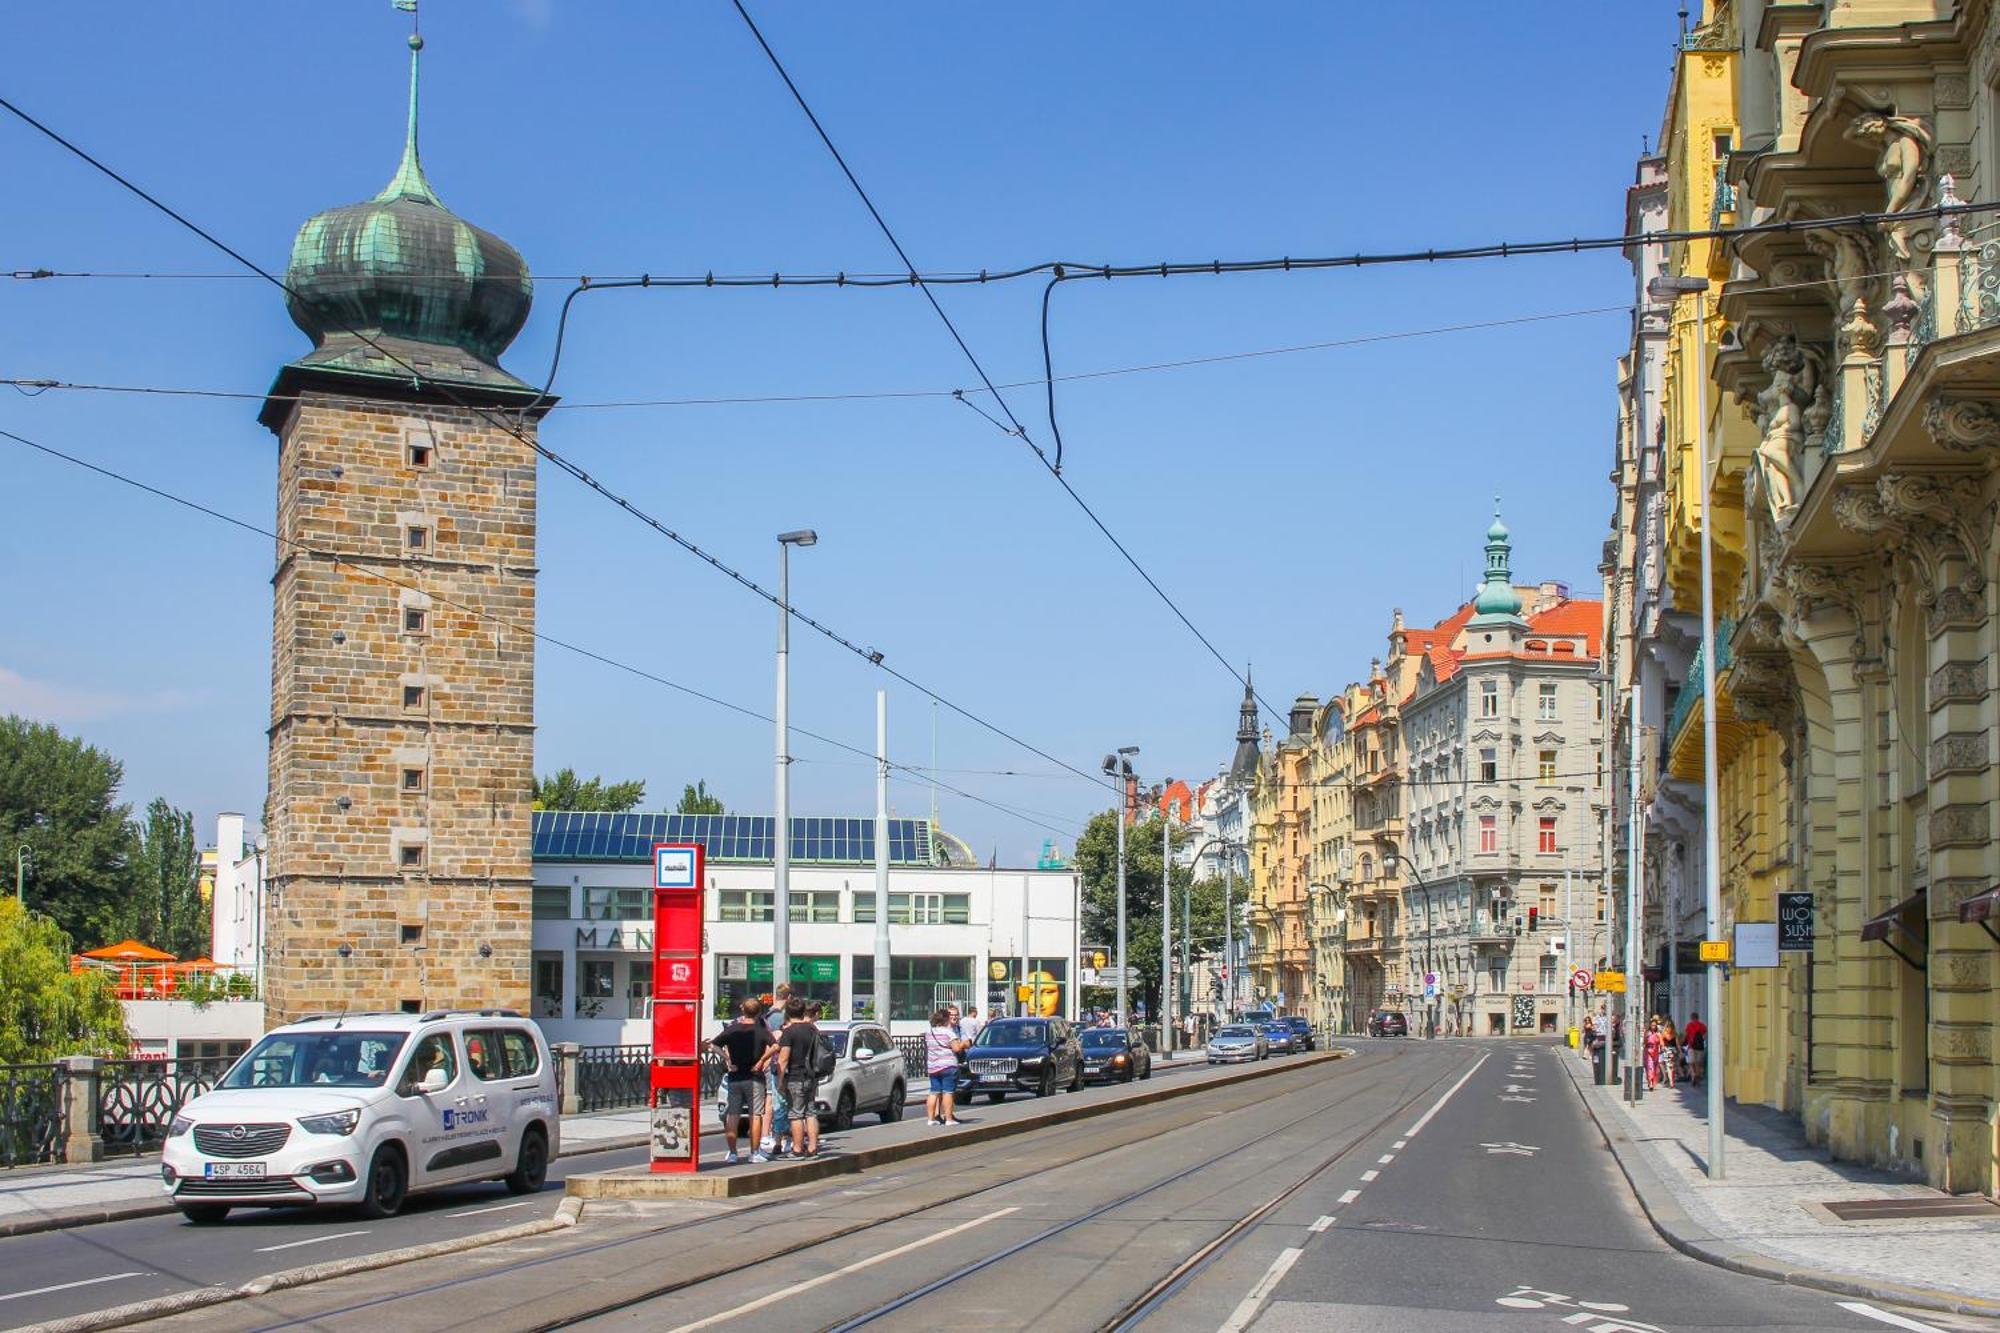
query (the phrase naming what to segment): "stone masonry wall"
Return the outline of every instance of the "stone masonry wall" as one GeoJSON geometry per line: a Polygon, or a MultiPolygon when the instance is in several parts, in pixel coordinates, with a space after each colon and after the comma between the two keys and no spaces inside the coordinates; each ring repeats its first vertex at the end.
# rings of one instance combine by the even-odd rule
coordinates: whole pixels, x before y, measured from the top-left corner
{"type": "Polygon", "coordinates": [[[455,407],[395,404],[307,392],[281,434],[274,624],[268,832],[271,897],[266,929],[267,1012],[274,1023],[319,1010],[527,1006],[530,964],[530,816],[533,752],[535,456],[527,445],[478,415],[455,407]],[[431,451],[413,462],[411,446],[431,451]]]}

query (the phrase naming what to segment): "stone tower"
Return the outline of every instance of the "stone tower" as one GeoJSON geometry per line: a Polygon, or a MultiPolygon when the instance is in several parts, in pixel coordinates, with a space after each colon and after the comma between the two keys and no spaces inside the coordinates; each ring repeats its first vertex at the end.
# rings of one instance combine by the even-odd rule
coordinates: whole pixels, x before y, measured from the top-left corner
{"type": "Polygon", "coordinates": [[[264,973],[271,1022],[319,1010],[527,1006],[529,991],[536,521],[535,429],[548,404],[496,361],[526,321],[533,288],[524,260],[509,244],[447,211],[425,177],[417,151],[418,65],[423,39],[412,35],[408,134],[397,174],[374,199],[317,213],[297,233],[288,268],[288,311],[315,348],[280,371],[259,417],[280,439],[267,824],[270,846],[264,973]]]}

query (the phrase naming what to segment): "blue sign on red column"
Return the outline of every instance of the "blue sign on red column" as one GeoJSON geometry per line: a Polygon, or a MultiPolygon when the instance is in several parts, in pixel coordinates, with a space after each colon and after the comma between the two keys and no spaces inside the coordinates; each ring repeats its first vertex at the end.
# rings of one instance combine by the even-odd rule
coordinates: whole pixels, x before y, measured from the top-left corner
{"type": "Polygon", "coordinates": [[[699,1160],[700,1081],[699,1036],[701,1018],[704,854],[702,844],[659,843],[654,846],[655,877],[652,1059],[650,1073],[652,1112],[650,1153],[653,1172],[693,1172],[699,1160]]]}

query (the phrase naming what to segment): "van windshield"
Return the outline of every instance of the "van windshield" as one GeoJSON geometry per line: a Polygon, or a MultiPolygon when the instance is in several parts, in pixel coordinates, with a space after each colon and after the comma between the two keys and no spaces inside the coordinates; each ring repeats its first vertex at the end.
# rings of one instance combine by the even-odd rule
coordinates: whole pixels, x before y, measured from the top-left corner
{"type": "Polygon", "coordinates": [[[269,1034],[230,1069],[217,1086],[231,1089],[305,1087],[373,1088],[383,1086],[407,1037],[406,1033],[352,1030],[325,1030],[269,1034]]]}

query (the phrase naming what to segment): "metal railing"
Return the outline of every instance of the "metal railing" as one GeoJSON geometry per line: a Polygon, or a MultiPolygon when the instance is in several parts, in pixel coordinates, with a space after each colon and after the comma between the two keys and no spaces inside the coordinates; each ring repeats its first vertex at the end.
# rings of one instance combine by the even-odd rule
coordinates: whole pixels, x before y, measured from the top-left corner
{"type": "MultiPolygon", "coordinates": [[[[576,1073],[576,1110],[585,1113],[646,1107],[650,1100],[652,1049],[646,1044],[582,1046],[578,1048],[574,1065],[576,1073]]],[[[713,1097],[721,1085],[726,1064],[720,1052],[710,1050],[700,1056],[700,1098],[713,1097]]],[[[558,1060],[559,1102],[568,1089],[561,1087],[566,1061],[558,1060]]]]}
{"type": "Polygon", "coordinates": [[[0,1065],[0,1168],[60,1161],[66,1130],[65,1071],[60,1065],[46,1064],[0,1065]]]}
{"type": "Polygon", "coordinates": [[[188,1059],[122,1059],[102,1061],[97,1093],[100,1132],[106,1155],[137,1154],[157,1149],[164,1139],[170,1122],[185,1103],[210,1090],[234,1062],[228,1057],[188,1059]]]}
{"type": "Polygon", "coordinates": [[[907,1078],[914,1087],[916,1082],[927,1078],[926,1036],[899,1036],[892,1039],[903,1054],[907,1078]]]}

